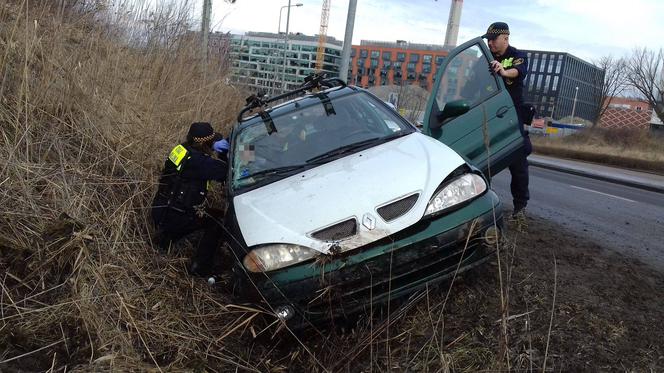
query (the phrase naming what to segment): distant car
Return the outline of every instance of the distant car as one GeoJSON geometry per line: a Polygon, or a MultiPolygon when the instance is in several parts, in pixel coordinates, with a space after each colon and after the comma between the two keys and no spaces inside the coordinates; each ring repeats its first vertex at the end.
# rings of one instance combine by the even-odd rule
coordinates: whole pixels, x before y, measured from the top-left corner
{"type": "Polygon", "coordinates": [[[490,177],[506,167],[511,156],[523,146],[514,105],[501,80],[490,74],[488,67],[490,53],[482,40],[478,37],[452,51],[439,70],[430,100],[427,105],[422,133],[385,103],[365,90],[332,80],[318,82],[324,90],[314,94],[303,88],[301,97],[243,118],[250,108],[263,109],[267,103],[260,101],[244,109],[232,133],[229,161],[227,226],[235,239],[228,241],[239,261],[233,268],[237,293],[242,298],[261,303],[293,327],[303,327],[309,323],[358,311],[413,292],[477,265],[493,254],[502,226],[502,209],[498,198],[489,186],[490,177]]]}

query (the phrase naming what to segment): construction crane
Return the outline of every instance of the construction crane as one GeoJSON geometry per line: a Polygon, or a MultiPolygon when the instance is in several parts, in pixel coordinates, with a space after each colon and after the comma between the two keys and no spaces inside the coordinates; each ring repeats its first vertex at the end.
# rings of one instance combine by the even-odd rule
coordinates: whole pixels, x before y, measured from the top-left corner
{"type": "Polygon", "coordinates": [[[323,2],[321,16],[319,36],[318,45],[315,68],[317,73],[321,72],[323,68],[325,45],[328,26],[330,6],[330,0],[324,0],[323,2]]]}

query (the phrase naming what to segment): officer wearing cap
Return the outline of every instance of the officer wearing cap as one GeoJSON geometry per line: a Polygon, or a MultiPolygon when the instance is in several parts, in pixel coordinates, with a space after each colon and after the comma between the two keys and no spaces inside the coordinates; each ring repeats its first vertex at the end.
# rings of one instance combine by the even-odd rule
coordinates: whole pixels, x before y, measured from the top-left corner
{"type": "Polygon", "coordinates": [[[196,122],[191,125],[185,142],[176,146],[167,157],[159,182],[159,186],[152,204],[152,216],[157,232],[157,244],[161,250],[167,250],[172,243],[195,231],[203,229],[204,233],[198,244],[190,269],[193,275],[210,276],[215,253],[220,244],[222,235],[218,223],[223,217],[223,213],[219,210],[208,208],[205,204],[210,181],[222,181],[226,179],[227,164],[225,160],[212,157],[214,150],[222,154],[229,149],[228,142],[215,132],[210,124],[205,122],[196,122]]]}
{"type": "Polygon", "coordinates": [[[494,58],[490,66],[493,72],[501,76],[516,108],[520,125],[519,127],[524,139],[524,150],[516,155],[509,167],[512,176],[511,185],[511,192],[513,197],[514,209],[512,217],[521,224],[525,224],[525,210],[529,197],[528,185],[529,181],[527,156],[532,152],[532,146],[528,134],[523,128],[523,124],[532,120],[533,110],[523,104],[523,88],[528,66],[527,55],[509,44],[509,37],[510,33],[508,25],[503,22],[495,22],[489,26],[486,33],[483,37],[487,39],[489,48],[494,58]]]}

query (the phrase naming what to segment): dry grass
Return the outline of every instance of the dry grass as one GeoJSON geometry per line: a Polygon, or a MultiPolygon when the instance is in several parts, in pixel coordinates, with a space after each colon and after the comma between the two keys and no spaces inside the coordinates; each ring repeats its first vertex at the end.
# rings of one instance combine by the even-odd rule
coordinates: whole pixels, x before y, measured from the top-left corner
{"type": "Polygon", "coordinates": [[[563,137],[544,137],[532,136],[535,153],[563,157],[629,168],[660,173],[664,174],[664,142],[662,137],[644,130],[626,129],[606,129],[598,128],[563,137]]]}
{"type": "Polygon", "coordinates": [[[0,360],[35,371],[84,364],[95,370],[102,366],[123,370],[121,366],[195,366],[198,361],[214,360],[252,367],[241,358],[223,349],[227,340],[237,336],[225,333],[256,311],[235,306],[185,276],[183,257],[161,257],[154,254],[151,244],[147,209],[163,159],[169,148],[182,139],[192,120],[209,120],[220,130],[227,129],[242,102],[240,93],[224,83],[225,72],[210,65],[205,74],[198,58],[197,43],[184,35],[189,21],[183,7],[165,7],[141,24],[107,11],[101,2],[64,1],[44,2],[12,1],[0,4],[0,72],[2,79],[0,158],[0,245],[1,291],[0,360]],[[130,37],[128,30],[142,35],[130,37]]]}

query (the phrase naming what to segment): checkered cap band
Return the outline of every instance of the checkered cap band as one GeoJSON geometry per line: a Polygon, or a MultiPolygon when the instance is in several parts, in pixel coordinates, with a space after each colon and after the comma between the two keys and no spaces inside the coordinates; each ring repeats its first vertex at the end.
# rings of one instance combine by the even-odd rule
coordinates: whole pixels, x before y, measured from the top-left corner
{"type": "Polygon", "coordinates": [[[199,143],[204,143],[210,141],[214,138],[215,134],[214,133],[208,136],[204,137],[197,138],[199,137],[193,137],[193,141],[199,143]]]}
{"type": "Polygon", "coordinates": [[[487,34],[496,34],[498,35],[503,34],[507,34],[509,35],[510,33],[508,29],[492,29],[488,30],[487,34]]]}

